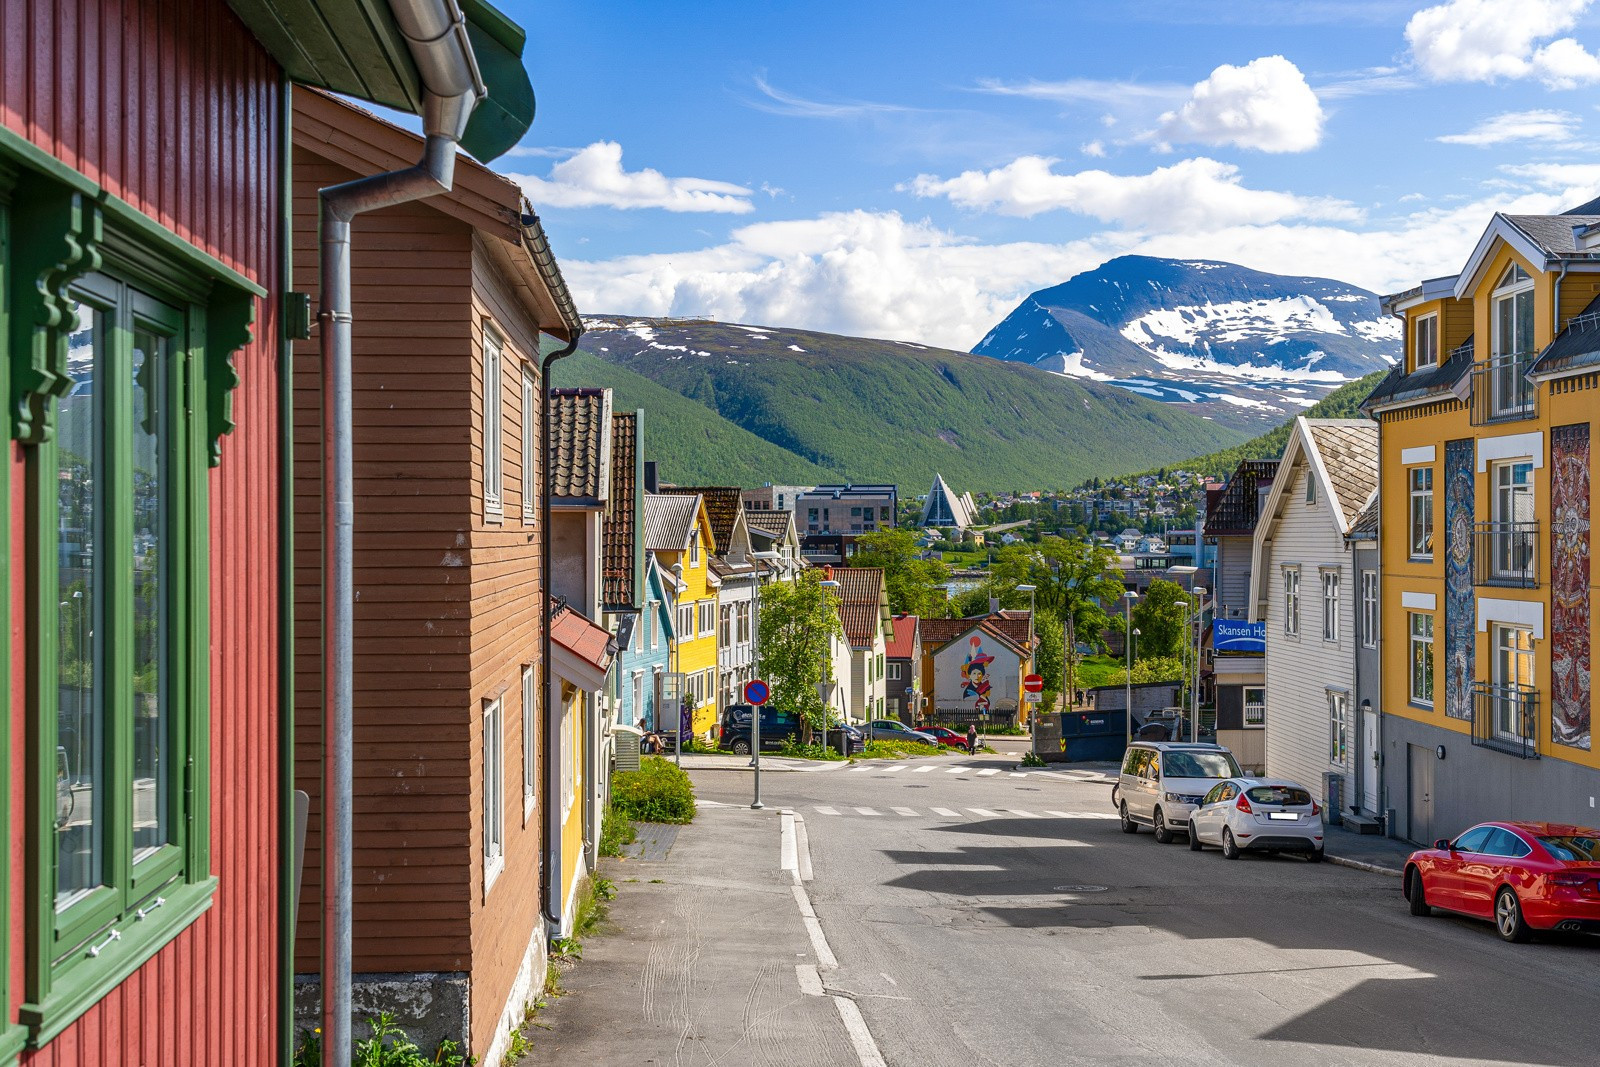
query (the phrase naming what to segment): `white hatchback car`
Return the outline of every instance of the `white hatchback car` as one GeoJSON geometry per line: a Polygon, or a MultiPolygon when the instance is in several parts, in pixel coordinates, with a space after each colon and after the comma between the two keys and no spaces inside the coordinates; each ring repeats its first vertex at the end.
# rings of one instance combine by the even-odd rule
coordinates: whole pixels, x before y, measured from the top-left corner
{"type": "Polygon", "coordinates": [[[1204,845],[1219,845],[1225,858],[1236,859],[1246,850],[1273,853],[1280,851],[1303,853],[1311,863],[1323,860],[1324,830],[1320,807],[1305,787],[1286,780],[1237,777],[1223,781],[1210,790],[1188,820],[1190,849],[1199,852],[1204,845]]]}

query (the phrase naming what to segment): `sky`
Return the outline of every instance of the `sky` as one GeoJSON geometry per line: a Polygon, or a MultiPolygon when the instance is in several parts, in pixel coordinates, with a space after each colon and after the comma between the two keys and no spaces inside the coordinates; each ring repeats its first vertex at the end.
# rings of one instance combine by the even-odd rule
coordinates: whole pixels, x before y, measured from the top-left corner
{"type": "Polygon", "coordinates": [[[493,167],[520,182],[537,211],[585,315],[696,316],[969,348],[1027,295],[1124,253],[1227,260],[1265,271],[1329,277],[1388,293],[1458,270],[1495,211],[1550,214],[1600,195],[1600,3],[1595,0],[1451,0],[1433,5],[1385,0],[1148,0],[1144,2],[785,0],[497,0],[530,34],[526,58],[539,104],[529,136],[493,167]]]}

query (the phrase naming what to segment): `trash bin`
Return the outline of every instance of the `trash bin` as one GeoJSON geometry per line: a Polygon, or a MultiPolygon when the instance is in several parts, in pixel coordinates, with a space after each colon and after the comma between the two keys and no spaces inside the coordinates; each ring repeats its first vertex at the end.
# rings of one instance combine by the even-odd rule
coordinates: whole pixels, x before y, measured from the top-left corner
{"type": "Polygon", "coordinates": [[[1342,825],[1343,798],[1345,782],[1344,776],[1336,772],[1326,772],[1325,777],[1325,789],[1327,816],[1328,825],[1342,825]]]}
{"type": "Polygon", "coordinates": [[[1077,711],[1061,713],[1061,745],[1067,761],[1120,761],[1126,746],[1126,713],[1121,710],[1105,711],[1077,711]]]}

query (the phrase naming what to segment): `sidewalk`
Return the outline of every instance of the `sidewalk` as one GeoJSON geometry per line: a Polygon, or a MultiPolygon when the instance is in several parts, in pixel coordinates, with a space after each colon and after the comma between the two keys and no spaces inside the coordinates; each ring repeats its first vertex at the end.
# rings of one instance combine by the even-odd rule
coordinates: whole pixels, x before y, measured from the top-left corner
{"type": "Polygon", "coordinates": [[[653,836],[644,858],[601,861],[600,873],[619,888],[606,925],[584,943],[582,960],[560,980],[567,995],[553,1000],[527,1030],[534,1050],[531,1062],[630,1064],[745,1064],[767,1067],[834,1067],[861,1063],[836,1007],[817,980],[818,955],[797,902],[805,894],[782,864],[779,810],[702,806],[694,824],[653,836]]]}
{"type": "Polygon", "coordinates": [[[1398,877],[1402,874],[1405,860],[1417,846],[1396,839],[1377,835],[1360,835],[1336,826],[1328,826],[1325,832],[1325,854],[1328,861],[1355,868],[1398,877]]]}

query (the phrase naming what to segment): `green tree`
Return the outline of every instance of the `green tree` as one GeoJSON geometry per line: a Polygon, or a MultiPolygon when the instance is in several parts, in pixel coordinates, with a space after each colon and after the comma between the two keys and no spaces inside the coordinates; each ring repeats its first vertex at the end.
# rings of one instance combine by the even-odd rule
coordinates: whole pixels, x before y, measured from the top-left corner
{"type": "Polygon", "coordinates": [[[859,536],[851,565],[860,567],[881,568],[884,572],[890,608],[893,613],[937,618],[947,616],[949,609],[944,584],[950,580],[950,570],[943,562],[920,559],[916,534],[903,530],[880,530],[859,536]]]}
{"type": "Polygon", "coordinates": [[[1064,626],[1053,613],[1041,612],[1035,622],[1035,632],[1038,642],[1034,658],[1034,671],[1043,678],[1043,690],[1037,709],[1042,713],[1047,713],[1053,708],[1057,696],[1063,692],[1064,626]]]}
{"type": "Polygon", "coordinates": [[[1155,579],[1135,605],[1132,614],[1133,626],[1141,632],[1134,649],[1137,660],[1178,657],[1184,648],[1185,623],[1193,606],[1193,599],[1179,584],[1163,579],[1155,579]]]}
{"type": "Polygon", "coordinates": [[[819,692],[819,685],[832,679],[831,639],[843,634],[835,595],[821,584],[821,571],[803,571],[793,584],[777,582],[762,587],[760,593],[759,673],[772,689],[769,704],[778,710],[796,715],[803,724],[803,743],[810,743],[813,732],[825,728],[828,708],[819,692]]]}
{"type": "MultiPolygon", "coordinates": [[[[1139,659],[1134,665],[1132,675],[1132,684],[1159,682],[1186,683],[1189,675],[1188,667],[1182,659],[1174,657],[1152,657],[1139,659]]],[[[1128,672],[1125,667],[1118,667],[1112,671],[1103,684],[1110,685],[1122,685],[1128,682],[1128,672]]]]}

